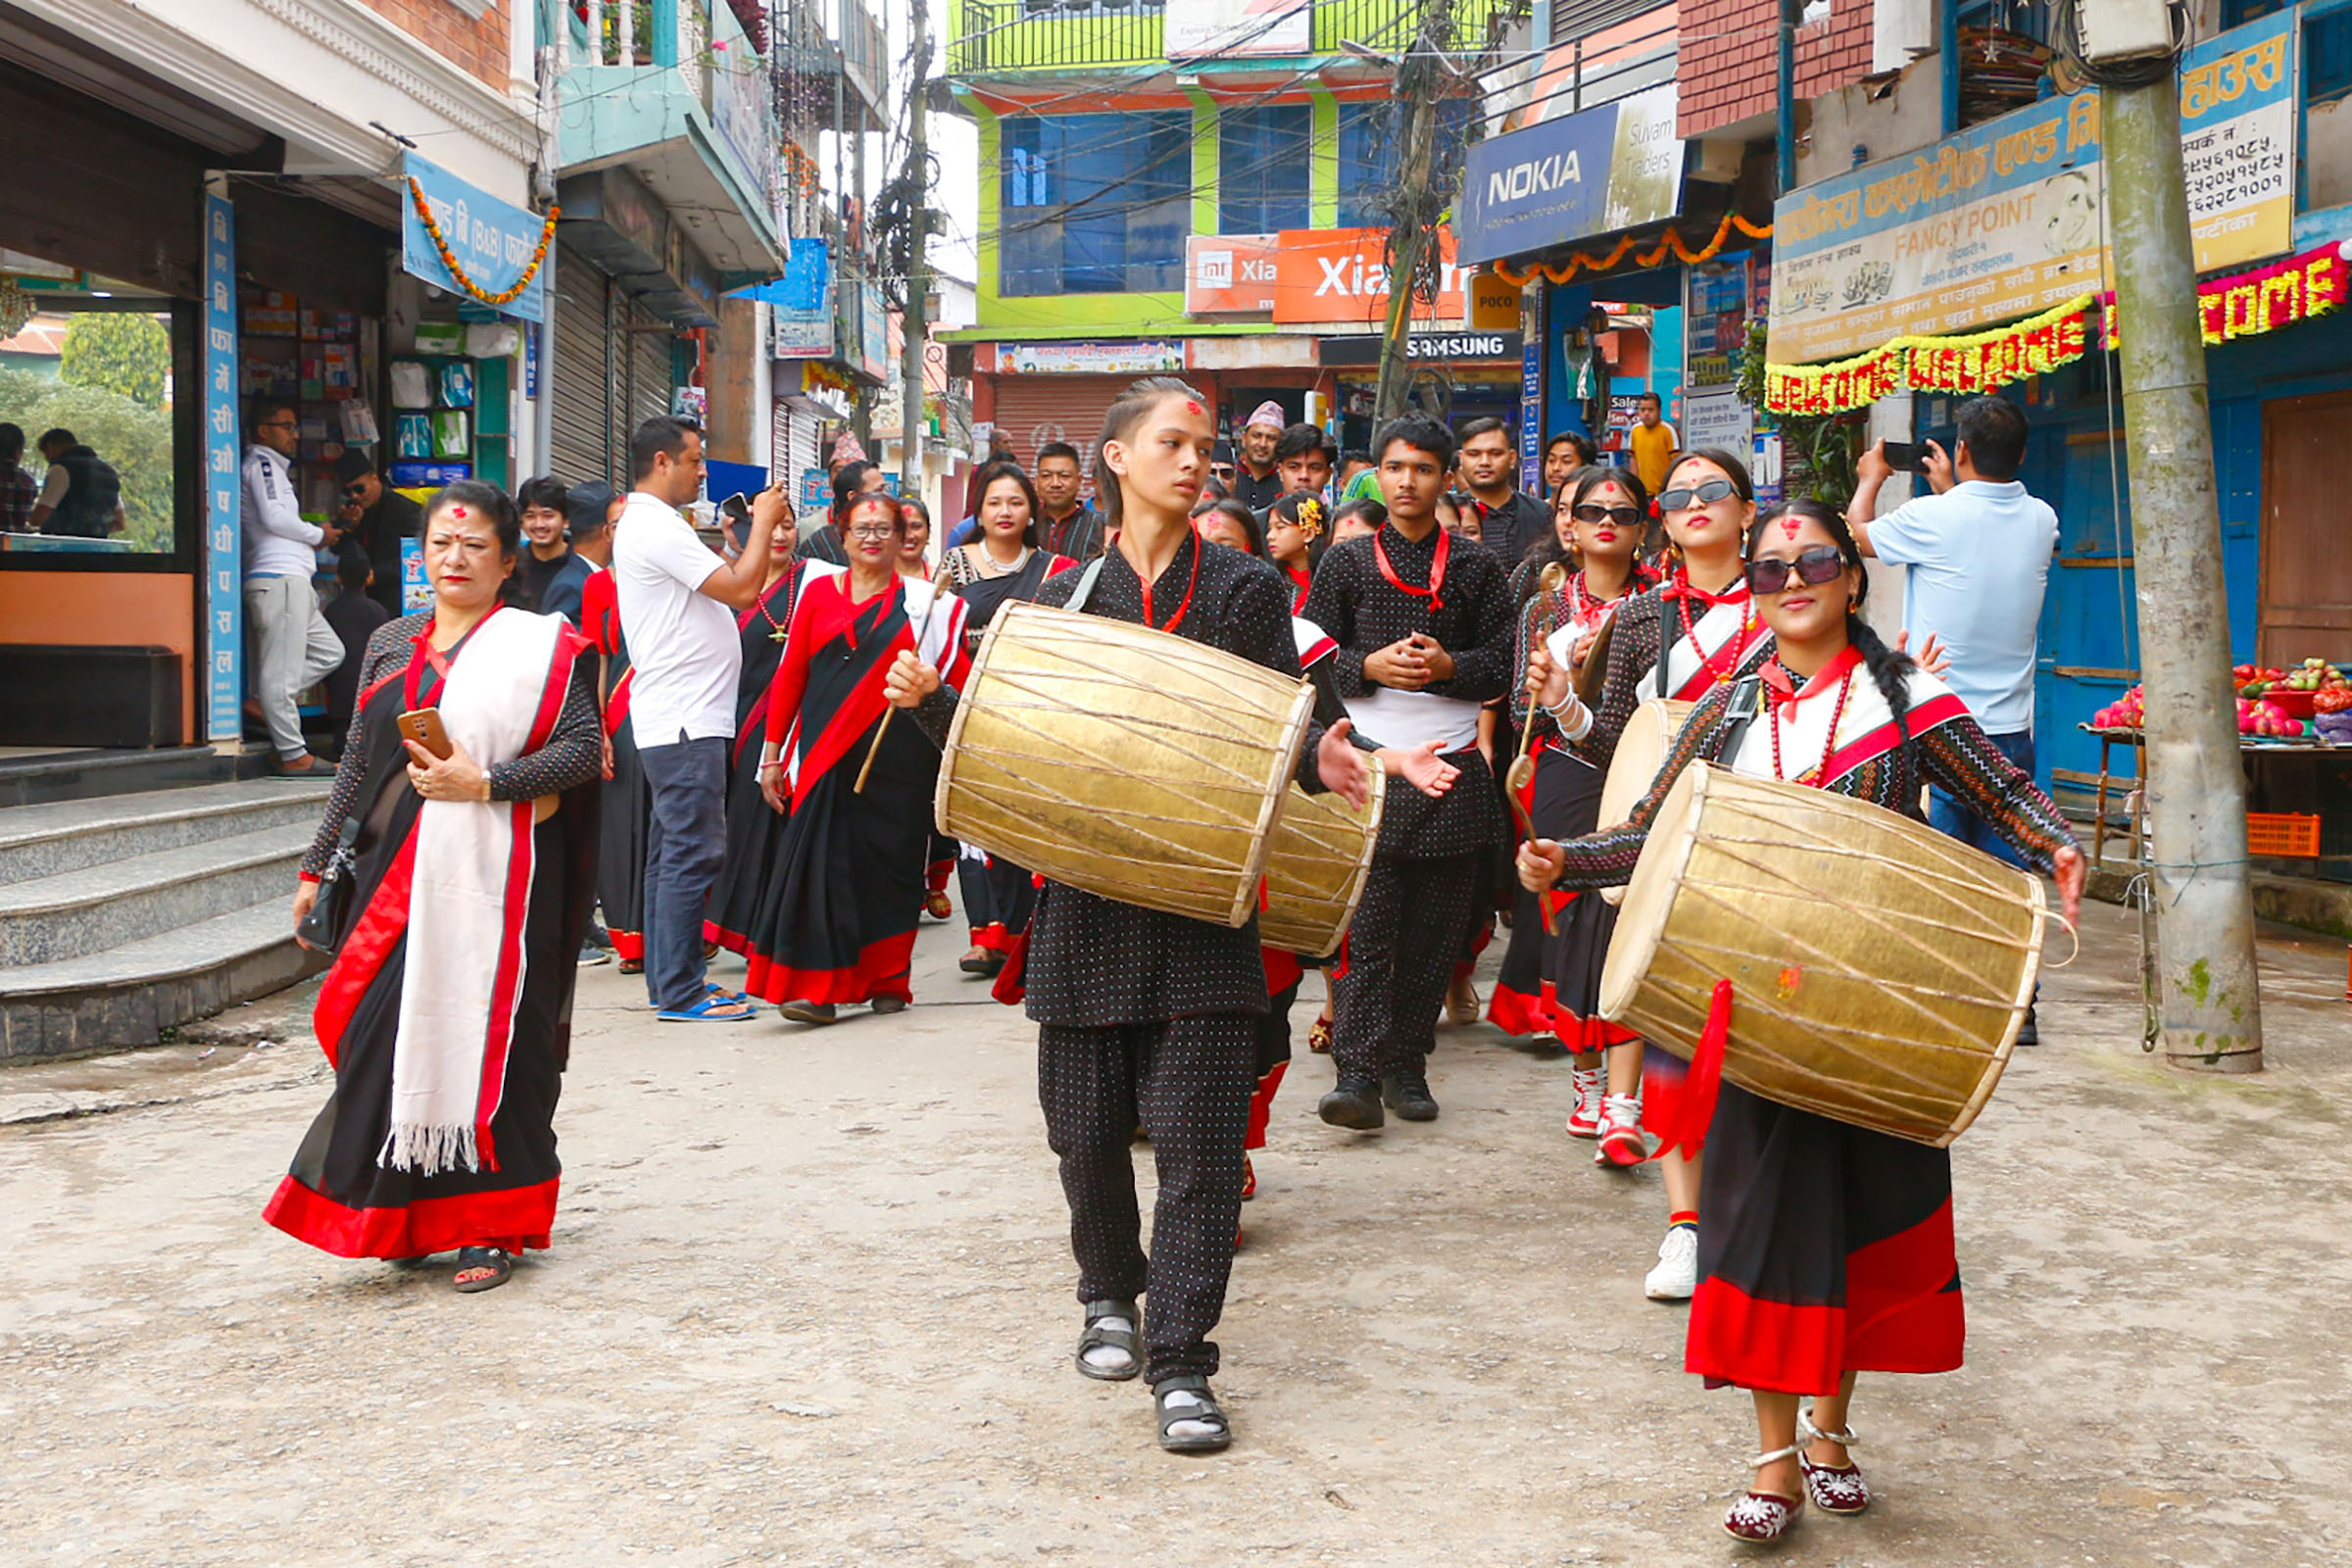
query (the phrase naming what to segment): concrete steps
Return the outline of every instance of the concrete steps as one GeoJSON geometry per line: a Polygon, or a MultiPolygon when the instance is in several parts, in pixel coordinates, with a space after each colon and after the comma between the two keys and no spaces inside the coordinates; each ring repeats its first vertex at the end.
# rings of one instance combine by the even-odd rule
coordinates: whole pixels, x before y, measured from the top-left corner
{"type": "Polygon", "coordinates": [[[312,840],[328,791],[325,784],[260,780],[0,809],[0,1060],[151,1044],[173,1025],[292,983],[318,965],[291,940],[289,906],[300,857],[312,840]]]}

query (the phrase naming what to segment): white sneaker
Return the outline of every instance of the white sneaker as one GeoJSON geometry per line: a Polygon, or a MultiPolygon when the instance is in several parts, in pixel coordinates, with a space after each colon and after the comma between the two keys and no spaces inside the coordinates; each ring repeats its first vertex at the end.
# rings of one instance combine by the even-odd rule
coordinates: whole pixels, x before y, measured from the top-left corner
{"type": "Polygon", "coordinates": [[[1694,1294],[1696,1281],[1697,1231],[1693,1225],[1676,1225],[1669,1228],[1658,1250],[1659,1263],[1644,1278],[1644,1292],[1649,1298],[1660,1300],[1687,1300],[1694,1294]]]}
{"type": "Polygon", "coordinates": [[[1567,1119],[1566,1132],[1573,1138],[1591,1140],[1599,1137],[1602,1119],[1603,1072],[1598,1068],[1571,1068],[1572,1082],[1576,1097],[1574,1106],[1567,1119]]]}

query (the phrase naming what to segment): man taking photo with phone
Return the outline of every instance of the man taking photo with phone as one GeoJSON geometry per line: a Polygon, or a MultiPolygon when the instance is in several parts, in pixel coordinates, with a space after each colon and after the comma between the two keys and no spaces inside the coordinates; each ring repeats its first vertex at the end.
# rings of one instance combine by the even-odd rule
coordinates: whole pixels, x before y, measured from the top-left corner
{"type": "MultiPolygon", "coordinates": [[[[1999,397],[1979,397],[1960,406],[1951,454],[1933,441],[1924,443],[1924,468],[1930,494],[1915,496],[1883,516],[1874,517],[1881,489],[1895,471],[1883,441],[1862,456],[1847,520],[1863,555],[1906,567],[1903,624],[1915,648],[1932,635],[1940,640],[1950,662],[1942,676],[1996,747],[2030,776],[2034,769],[2034,716],[2037,628],[2058,527],[2054,512],[2017,480],[2029,430],[2021,408],[1999,397]]],[[[2015,864],[2022,863],[1985,821],[1939,788],[1930,790],[1930,822],[1940,831],[2015,864]]],[[[2037,1043],[2035,1018],[2029,1012],[2019,1044],[2037,1043]]]]}

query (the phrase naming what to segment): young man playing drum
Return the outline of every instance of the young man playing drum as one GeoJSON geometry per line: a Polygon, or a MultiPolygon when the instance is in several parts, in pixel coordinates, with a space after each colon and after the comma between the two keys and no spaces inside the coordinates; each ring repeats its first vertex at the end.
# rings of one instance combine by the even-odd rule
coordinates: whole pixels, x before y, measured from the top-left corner
{"type": "MultiPolygon", "coordinates": [[[[1205,1337],[1220,1318],[1240,1216],[1246,1132],[1256,1076],[1256,1022],[1268,1004],[1254,918],[1236,928],[1143,908],[1049,880],[1036,901],[1023,977],[1029,1015],[1040,1023],[1040,1096],[1069,1206],[1084,1315],[1076,1370],[1099,1381],[1148,1377],[1156,1398],[1159,1444],[1172,1451],[1214,1451],[1230,1444],[1230,1424],[1208,1389],[1219,1348],[1205,1337]],[[1159,1179],[1150,1258],[1142,1250],[1130,1147],[1139,1122],[1149,1133],[1159,1179]],[[1137,1295],[1149,1297],[1138,1335],[1137,1295]]],[[[1174,633],[1299,678],[1287,583],[1268,564],[1197,538],[1188,515],[1208,474],[1215,431],[1207,401],[1181,381],[1156,377],[1137,382],[1108,410],[1096,464],[1097,493],[1115,541],[1098,562],[1048,581],[1038,602],[1174,633]]],[[[1336,790],[1360,808],[1369,794],[1368,764],[1342,722],[1310,725],[1295,777],[1306,791],[1336,790]]],[[[891,673],[890,696],[942,743],[958,695],[909,655],[891,673]]]]}
{"type": "MultiPolygon", "coordinates": [[[[1871,1496],[1853,1457],[1848,1408],[1858,1371],[1939,1372],[1961,1365],[1964,1324],[1953,1226],[1949,1151],[1767,1101],[1726,1082],[1714,1093],[1706,1067],[1694,1066],[1668,1142],[1706,1136],[1697,1275],[1685,1360],[1689,1372],[1752,1391],[1760,1441],[1755,1479],[1726,1514],[1725,1530],[1741,1541],[1775,1541],[1795,1523],[1807,1498],[1826,1513],[1859,1514],[1871,1496]]],[[[1933,782],[1965,801],[2032,864],[2055,872],[2068,924],[2076,920],[2085,862],[2057,808],[1996,749],[1947,688],[1871,631],[1858,612],[1868,588],[1861,554],[1843,519],[1819,504],[1801,500],[1777,509],[1747,528],[1743,579],[1778,648],[1759,671],[1700,698],[1650,790],[1625,824],[1565,844],[1540,838],[1520,849],[1518,870],[1529,889],[1612,887],[1630,880],[1649,829],[1681,774],[1700,759],[1738,776],[1820,788],[1918,819],[1922,784],[1933,782]]],[[[1697,1052],[1719,1047],[1740,1005],[1725,982],[1697,1052]]],[[[1768,1006],[1801,1010],[1804,967],[1791,961],[1768,1006]]]]}
{"type": "Polygon", "coordinates": [[[1385,1104],[1406,1120],[1434,1120],[1440,1109],[1427,1084],[1426,1063],[1458,952],[1492,881],[1493,851],[1505,840],[1498,787],[1476,744],[1481,706],[1512,684],[1514,618],[1506,571],[1493,551],[1457,548],[1436,514],[1454,457],[1453,437],[1442,423],[1410,416],[1381,428],[1373,455],[1389,513],[1378,534],[1333,545],[1317,569],[1303,613],[1337,642],[1335,683],[1368,742],[1407,749],[1433,743],[1461,780],[1441,798],[1393,793],[1386,807],[1373,866],[1348,935],[1336,993],[1334,1048],[1339,1083],[1318,1107],[1325,1122],[1361,1131],[1383,1126],[1385,1104]]]}

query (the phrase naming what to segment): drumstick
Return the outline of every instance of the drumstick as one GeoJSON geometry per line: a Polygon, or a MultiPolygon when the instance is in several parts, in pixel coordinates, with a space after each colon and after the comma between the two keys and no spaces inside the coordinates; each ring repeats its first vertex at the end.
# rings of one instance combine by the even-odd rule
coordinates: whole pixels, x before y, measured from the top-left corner
{"type": "MultiPolygon", "coordinates": [[[[932,597],[925,610],[921,624],[914,636],[914,650],[919,661],[922,646],[927,634],[929,621],[945,589],[952,579],[947,556],[943,553],[941,564],[931,583],[932,597]]],[[[897,709],[895,705],[887,705],[854,785],[853,794],[861,795],[878,754],[879,747],[897,709]]]]}
{"type": "MultiPolygon", "coordinates": [[[[1530,710],[1523,728],[1518,753],[1506,774],[1506,795],[1526,840],[1533,841],[1537,835],[1528,808],[1520,803],[1519,792],[1532,780],[1534,769],[1530,750],[1536,717],[1534,702],[1531,697],[1530,710]]],[[[1565,568],[1557,562],[1545,565],[1540,577],[1540,590],[1546,600],[1546,609],[1541,619],[1539,642],[1546,641],[1556,627],[1556,597],[1566,580],[1565,568]]],[[[1539,896],[1539,907],[1545,935],[1554,934],[1554,920],[1550,906],[1539,896]]]]}

